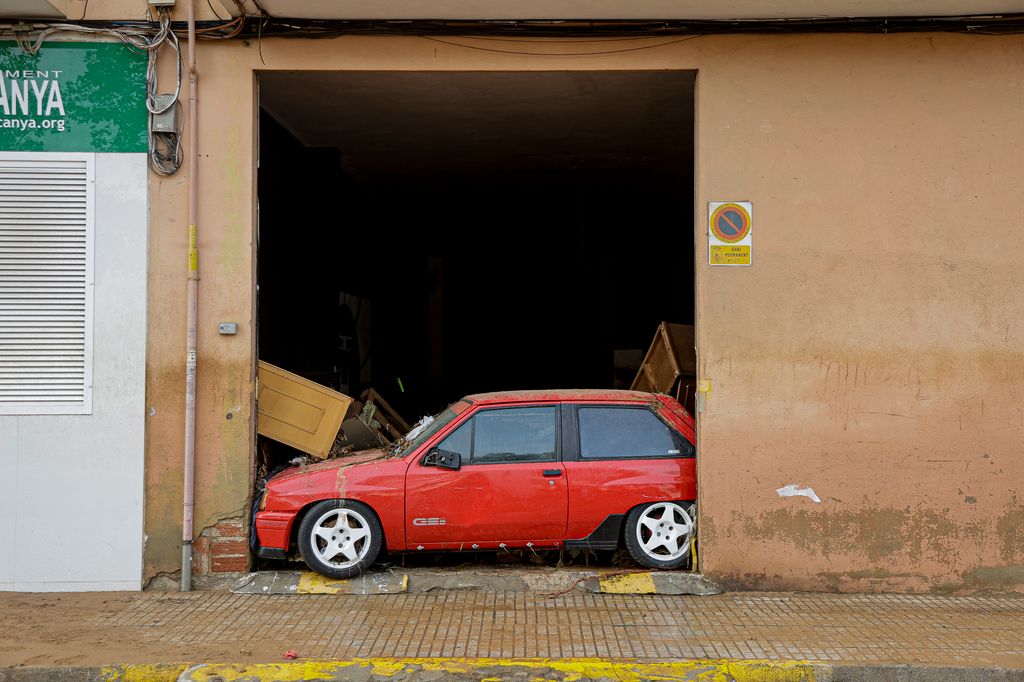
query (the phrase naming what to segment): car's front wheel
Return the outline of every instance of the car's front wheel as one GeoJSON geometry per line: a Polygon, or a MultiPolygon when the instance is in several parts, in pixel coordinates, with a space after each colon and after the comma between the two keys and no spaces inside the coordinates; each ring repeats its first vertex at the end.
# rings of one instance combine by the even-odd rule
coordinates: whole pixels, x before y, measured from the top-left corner
{"type": "Polygon", "coordinates": [[[314,505],[303,518],[298,531],[298,544],[301,555],[309,568],[327,577],[341,579],[357,576],[375,561],[383,545],[383,530],[375,513],[365,504],[349,500],[325,500],[314,505]]]}
{"type": "Polygon", "coordinates": [[[636,507],[626,517],[625,544],[632,557],[643,566],[651,568],[672,569],[682,567],[688,562],[695,524],[692,515],[683,504],[675,502],[658,502],[636,507]]]}

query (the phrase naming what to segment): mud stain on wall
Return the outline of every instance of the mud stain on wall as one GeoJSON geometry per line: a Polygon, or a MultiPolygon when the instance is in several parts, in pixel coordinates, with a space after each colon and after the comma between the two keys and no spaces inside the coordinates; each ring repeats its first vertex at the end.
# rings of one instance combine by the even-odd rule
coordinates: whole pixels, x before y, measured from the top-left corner
{"type": "Polygon", "coordinates": [[[979,590],[1009,591],[1024,585],[1024,566],[1018,565],[1016,566],[983,566],[964,573],[963,578],[965,586],[979,590]]]}
{"type": "Polygon", "coordinates": [[[924,552],[947,553],[952,551],[957,538],[969,532],[938,513],[929,511],[914,511],[908,508],[853,511],[810,512],[803,510],[778,509],[744,521],[744,531],[753,536],[774,539],[794,546],[803,551],[825,554],[844,554],[859,550],[874,563],[900,554],[918,560],[924,552]]]}
{"type": "Polygon", "coordinates": [[[1024,507],[1019,504],[1015,495],[1007,512],[999,520],[996,525],[996,530],[1001,543],[1001,556],[1004,561],[1010,562],[1024,559],[1024,507]]]}

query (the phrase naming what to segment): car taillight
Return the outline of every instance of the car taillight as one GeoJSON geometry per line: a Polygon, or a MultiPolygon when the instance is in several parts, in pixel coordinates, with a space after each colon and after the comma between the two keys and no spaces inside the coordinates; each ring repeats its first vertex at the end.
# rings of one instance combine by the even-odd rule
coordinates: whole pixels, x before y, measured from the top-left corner
{"type": "Polygon", "coordinates": [[[265,510],[269,493],[268,489],[263,491],[258,509],[261,511],[265,510]]]}

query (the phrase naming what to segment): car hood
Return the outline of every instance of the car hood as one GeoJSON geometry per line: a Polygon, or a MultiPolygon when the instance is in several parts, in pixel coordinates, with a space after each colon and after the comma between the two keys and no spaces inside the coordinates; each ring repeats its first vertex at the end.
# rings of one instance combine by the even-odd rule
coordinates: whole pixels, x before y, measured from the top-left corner
{"type": "Polygon", "coordinates": [[[339,457],[311,464],[304,464],[288,468],[275,475],[271,480],[276,482],[325,471],[335,470],[368,463],[383,459],[388,455],[382,448],[358,451],[339,457]]]}

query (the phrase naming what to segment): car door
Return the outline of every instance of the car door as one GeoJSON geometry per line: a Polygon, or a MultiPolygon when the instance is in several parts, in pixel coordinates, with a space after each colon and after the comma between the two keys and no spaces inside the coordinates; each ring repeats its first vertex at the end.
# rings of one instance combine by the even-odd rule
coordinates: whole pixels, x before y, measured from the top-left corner
{"type": "MultiPolygon", "coordinates": [[[[694,499],[696,490],[694,448],[686,438],[666,422],[651,405],[635,404],[582,404],[565,407],[565,464],[570,496],[567,537],[574,540],[589,537],[611,516],[618,516],[620,521],[631,508],[647,502],[694,499]]],[[[608,524],[607,528],[618,528],[617,524],[608,524]]]]}
{"type": "Polygon", "coordinates": [[[496,547],[503,543],[509,546],[544,545],[563,538],[566,529],[568,496],[564,469],[559,457],[559,407],[555,403],[518,406],[482,408],[436,445],[439,449],[459,453],[463,463],[459,470],[444,469],[431,464],[422,457],[411,465],[406,480],[407,543],[410,547],[447,548],[496,547]]]}

